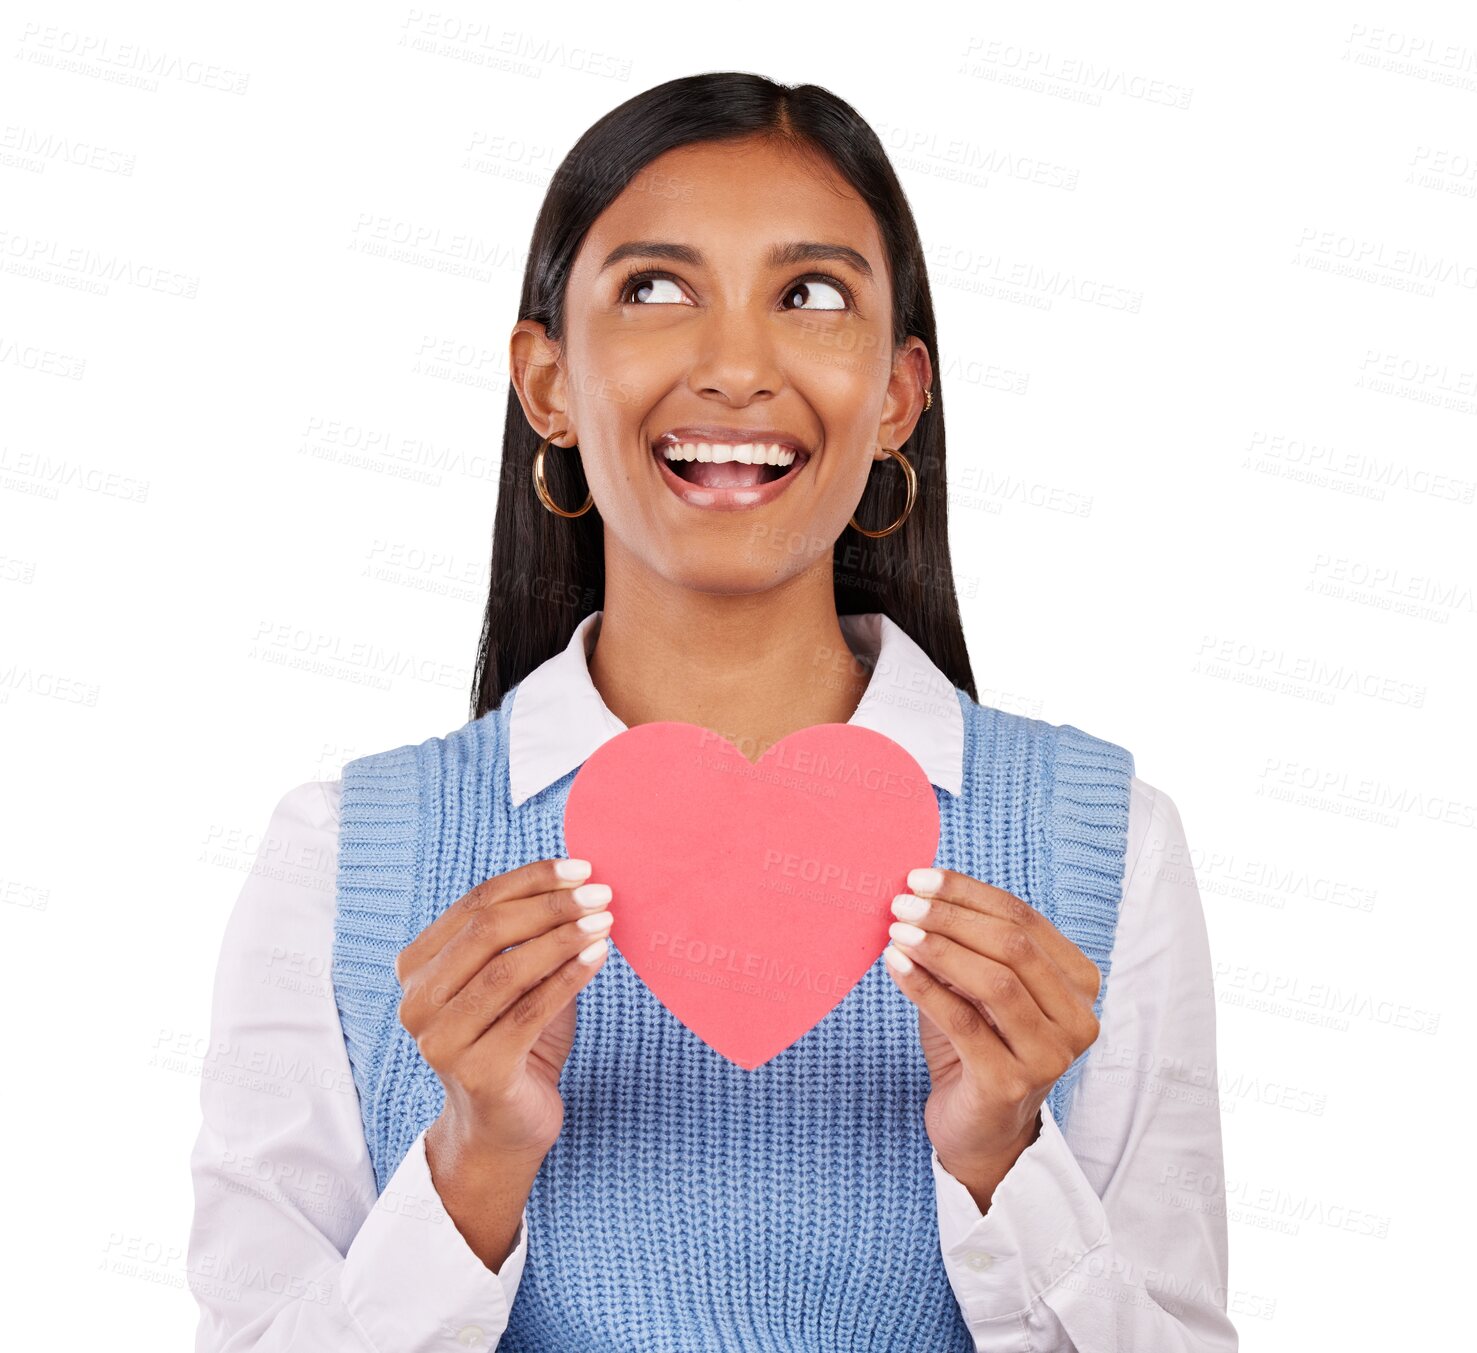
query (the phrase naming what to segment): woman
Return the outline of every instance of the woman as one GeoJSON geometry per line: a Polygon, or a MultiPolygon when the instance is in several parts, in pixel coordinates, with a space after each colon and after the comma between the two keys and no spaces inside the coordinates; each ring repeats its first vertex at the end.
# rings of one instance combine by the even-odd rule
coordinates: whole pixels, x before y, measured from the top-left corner
{"type": "Polygon", "coordinates": [[[456,732],[349,762],[341,781],[305,784],[280,803],[266,839],[318,874],[247,882],[223,943],[213,1044],[282,1071],[275,1087],[207,1074],[190,1269],[202,1312],[198,1349],[807,1350],[1232,1350],[1209,954],[1175,805],[1134,776],[1132,755],[1105,739],[977,704],[948,558],[944,427],[931,300],[913,217],[876,137],[848,105],[822,89],[726,72],[674,80],[635,97],[590,128],[555,175],[535,229],[513,341],[504,462],[473,718],[456,732]],[[910,872],[886,952],[821,1022],[765,1065],[746,1071],[715,1055],[656,1000],[619,953],[620,898],[598,882],[601,862],[566,860],[561,820],[574,772],[603,742],[629,727],[665,719],[711,727],[755,760],[783,736],[818,723],[850,723],[882,731],[915,757],[936,790],[942,824],[938,855],[910,872]]]}

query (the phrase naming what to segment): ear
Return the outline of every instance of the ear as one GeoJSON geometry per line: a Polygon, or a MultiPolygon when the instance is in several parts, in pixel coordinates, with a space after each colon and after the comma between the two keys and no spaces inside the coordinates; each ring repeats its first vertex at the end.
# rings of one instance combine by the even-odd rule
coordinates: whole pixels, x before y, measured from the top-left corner
{"type": "Polygon", "coordinates": [[[552,445],[573,446],[577,440],[574,430],[569,426],[570,416],[567,408],[565,376],[560,345],[549,338],[543,323],[532,320],[520,320],[515,324],[510,338],[509,373],[521,406],[531,426],[543,436],[559,432],[552,445]]]}
{"type": "MultiPolygon", "coordinates": [[[[933,370],[927,348],[920,337],[911,334],[896,350],[883,408],[883,419],[879,426],[879,446],[901,447],[912,434],[924,409],[926,393],[933,384],[933,370]]],[[[885,459],[887,454],[879,449],[874,458],[885,459]]]]}

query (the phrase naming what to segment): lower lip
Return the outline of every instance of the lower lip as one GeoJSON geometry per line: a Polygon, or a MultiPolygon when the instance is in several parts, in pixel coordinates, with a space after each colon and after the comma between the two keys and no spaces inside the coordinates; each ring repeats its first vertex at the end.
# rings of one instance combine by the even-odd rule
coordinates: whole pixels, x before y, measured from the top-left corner
{"type": "Polygon", "coordinates": [[[672,470],[665,456],[653,450],[652,455],[657,462],[664,481],[675,495],[691,506],[714,510],[746,510],[764,506],[778,499],[801,474],[809,462],[793,466],[785,476],[760,485],[723,488],[712,488],[688,482],[672,470]]]}

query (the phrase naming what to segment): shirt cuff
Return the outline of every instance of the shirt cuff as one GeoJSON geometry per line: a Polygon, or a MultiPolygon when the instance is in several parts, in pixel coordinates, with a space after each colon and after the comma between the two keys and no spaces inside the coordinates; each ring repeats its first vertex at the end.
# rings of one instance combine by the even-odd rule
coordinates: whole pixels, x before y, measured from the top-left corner
{"type": "Polygon", "coordinates": [[[1109,1238],[1106,1211],[1067,1144],[1047,1104],[1042,1103],[1040,1134],[1021,1154],[993,1194],[988,1213],[982,1214],[967,1187],[942,1167],[935,1150],[930,1152],[937,1190],[941,1253],[950,1282],[968,1320],[1018,1318],[1090,1252],[1109,1238]]]}
{"type": "Polygon", "coordinates": [[[514,1248],[496,1274],[470,1248],[443,1205],[429,1172],[423,1130],[416,1138],[351,1243],[341,1276],[344,1301],[374,1346],[389,1353],[429,1353],[449,1347],[493,1349],[505,1329],[526,1259],[528,1214],[525,1207],[514,1248]]]}

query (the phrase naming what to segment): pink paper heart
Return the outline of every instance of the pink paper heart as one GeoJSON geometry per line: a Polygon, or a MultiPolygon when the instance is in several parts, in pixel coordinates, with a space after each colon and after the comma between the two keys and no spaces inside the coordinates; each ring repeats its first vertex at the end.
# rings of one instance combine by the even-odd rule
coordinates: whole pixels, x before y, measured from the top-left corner
{"type": "Polygon", "coordinates": [[[906,890],[907,871],[934,860],[941,830],[936,794],[925,772],[906,750],[883,734],[854,724],[819,724],[786,736],[753,764],[729,741],[697,724],[665,721],[637,725],[608,740],[586,760],[571,785],[563,821],[568,854],[593,862],[592,878],[613,888],[611,941],[670,1014],[719,1054],[749,1071],[771,1059],[820,1022],[867,972],[888,942],[892,897],[906,890]]]}

